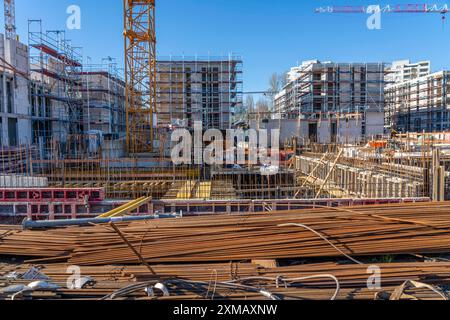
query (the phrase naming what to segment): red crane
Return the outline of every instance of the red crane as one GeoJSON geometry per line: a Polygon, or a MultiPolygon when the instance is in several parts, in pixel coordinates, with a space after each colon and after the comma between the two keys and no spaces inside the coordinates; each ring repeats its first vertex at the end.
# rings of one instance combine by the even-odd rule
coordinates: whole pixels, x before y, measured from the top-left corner
{"type": "Polygon", "coordinates": [[[330,6],[320,7],[315,10],[316,13],[370,13],[369,11],[375,7],[378,7],[381,13],[432,13],[445,14],[449,12],[449,6],[446,4],[439,4],[441,5],[433,4],[399,4],[395,5],[391,5],[351,6],[330,6]]]}
{"type": "Polygon", "coordinates": [[[375,12],[386,13],[405,13],[428,14],[441,14],[443,23],[444,23],[446,19],[446,15],[449,11],[449,4],[397,4],[395,5],[381,5],[359,6],[353,6],[349,5],[341,6],[327,6],[316,8],[315,11],[317,13],[350,13],[371,14],[375,12]]]}

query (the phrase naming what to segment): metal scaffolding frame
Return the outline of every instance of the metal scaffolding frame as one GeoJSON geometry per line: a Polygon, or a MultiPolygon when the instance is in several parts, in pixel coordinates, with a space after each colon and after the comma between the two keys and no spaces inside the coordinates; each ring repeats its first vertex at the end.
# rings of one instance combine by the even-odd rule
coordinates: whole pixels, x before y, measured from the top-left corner
{"type": "Polygon", "coordinates": [[[450,100],[449,95],[450,73],[447,71],[443,71],[420,78],[388,86],[385,91],[386,101],[386,123],[388,127],[400,132],[410,132],[414,131],[421,132],[437,132],[450,129],[450,112],[448,107],[450,100]]]}
{"type": "Polygon", "coordinates": [[[214,129],[225,130],[231,128],[233,121],[233,116],[236,109],[242,106],[243,100],[242,60],[238,55],[230,55],[220,57],[173,57],[159,57],[157,64],[157,118],[159,127],[167,127],[171,126],[192,128],[195,121],[203,121],[203,129],[214,129]]]}
{"type": "Polygon", "coordinates": [[[80,48],[76,48],[71,45],[70,41],[66,39],[64,31],[43,31],[42,20],[28,20],[28,39],[30,63],[31,81],[30,97],[32,110],[33,128],[33,143],[39,145],[40,158],[52,157],[53,144],[58,144],[61,153],[68,153],[77,148],[67,143],[67,136],[83,133],[83,117],[82,108],[83,104],[79,90],[82,68],[82,56],[80,52],[80,48]]]}
{"type": "Polygon", "coordinates": [[[82,78],[82,84],[80,90],[82,93],[84,106],[83,110],[84,126],[87,131],[97,130],[116,139],[122,138],[126,132],[125,119],[125,84],[116,63],[107,59],[102,59],[102,64],[88,64],[83,67],[82,78]],[[110,61],[105,63],[105,60],[110,61]]]}

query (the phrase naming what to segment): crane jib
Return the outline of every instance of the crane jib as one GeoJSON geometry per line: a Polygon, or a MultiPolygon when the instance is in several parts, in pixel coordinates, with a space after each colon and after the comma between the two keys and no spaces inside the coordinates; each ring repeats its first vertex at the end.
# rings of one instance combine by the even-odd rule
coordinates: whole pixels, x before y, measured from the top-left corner
{"type": "Polygon", "coordinates": [[[396,5],[389,5],[353,6],[330,6],[320,7],[316,9],[316,13],[372,13],[376,10],[382,13],[437,13],[444,14],[449,12],[449,8],[448,4],[398,4],[396,5]]]}

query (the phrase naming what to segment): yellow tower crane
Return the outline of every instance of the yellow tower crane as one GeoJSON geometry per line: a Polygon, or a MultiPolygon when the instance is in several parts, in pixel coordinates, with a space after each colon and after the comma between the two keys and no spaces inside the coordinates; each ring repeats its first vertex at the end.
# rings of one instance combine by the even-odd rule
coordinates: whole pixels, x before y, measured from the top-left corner
{"type": "Polygon", "coordinates": [[[154,116],[156,112],[156,43],[155,20],[155,0],[123,0],[124,6],[124,26],[125,60],[126,104],[126,138],[128,152],[131,154],[151,152],[153,148],[154,134],[154,116]]]}

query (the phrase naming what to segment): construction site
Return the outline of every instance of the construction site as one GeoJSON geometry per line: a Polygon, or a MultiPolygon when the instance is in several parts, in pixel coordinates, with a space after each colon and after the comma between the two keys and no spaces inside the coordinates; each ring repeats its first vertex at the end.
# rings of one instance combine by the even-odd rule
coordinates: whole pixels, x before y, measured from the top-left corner
{"type": "Polygon", "coordinates": [[[5,0],[5,34],[0,37],[0,300],[415,300],[446,300],[450,299],[450,134],[450,86],[448,71],[432,73],[428,63],[340,62],[309,60],[292,67],[282,88],[276,92],[257,92],[273,98],[271,111],[251,109],[245,104],[244,61],[240,55],[210,56],[157,56],[157,36],[155,12],[158,0],[115,1],[123,7],[124,67],[109,55],[97,63],[87,59],[79,46],[68,39],[65,30],[45,30],[45,20],[28,20],[28,42],[22,43],[16,33],[14,0],[5,0]],[[199,142],[181,165],[173,160],[176,132],[190,134],[199,142]],[[196,155],[208,149],[208,142],[221,146],[231,159],[215,150],[212,154],[221,160],[211,165],[194,160],[196,155]],[[264,150],[254,151],[251,134],[269,134],[264,150]],[[79,266],[82,277],[69,284],[70,267],[79,266]],[[263,162],[263,153],[278,161],[269,165],[263,162]],[[246,110],[245,122],[236,118],[237,110],[246,110]],[[204,139],[209,132],[227,139],[204,139]],[[381,275],[369,286],[369,280],[378,269],[381,275]],[[228,130],[244,134],[241,138],[227,135],[228,130]],[[201,123],[199,134],[194,128],[201,123]]]}

